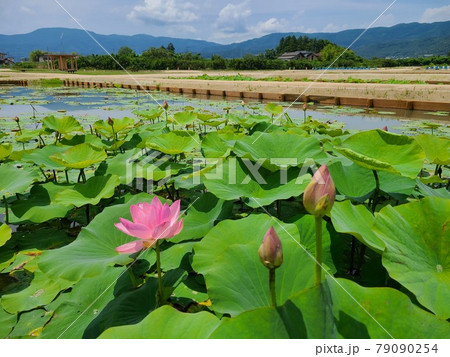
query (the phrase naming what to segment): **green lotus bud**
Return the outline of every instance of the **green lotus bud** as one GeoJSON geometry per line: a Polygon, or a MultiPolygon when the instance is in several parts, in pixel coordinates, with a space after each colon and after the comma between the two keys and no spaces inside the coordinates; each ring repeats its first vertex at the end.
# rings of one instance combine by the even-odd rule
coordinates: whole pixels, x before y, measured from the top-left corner
{"type": "Polygon", "coordinates": [[[264,237],[263,241],[258,251],[261,262],[269,269],[275,269],[282,265],[283,259],[283,254],[282,249],[281,242],[276,232],[273,227],[270,227],[266,233],[264,237]]]}
{"type": "Polygon", "coordinates": [[[165,99],[162,105],[162,107],[164,110],[168,110],[169,106],[167,101],[165,99]]]}
{"type": "Polygon", "coordinates": [[[303,197],[303,203],[307,211],[311,214],[318,217],[322,217],[330,212],[334,203],[336,193],[335,186],[328,169],[327,165],[322,165],[314,175],[311,181],[306,188],[303,197]]]}
{"type": "Polygon", "coordinates": [[[306,104],[305,102],[303,105],[303,111],[306,111],[308,106],[307,102],[306,104]]]}

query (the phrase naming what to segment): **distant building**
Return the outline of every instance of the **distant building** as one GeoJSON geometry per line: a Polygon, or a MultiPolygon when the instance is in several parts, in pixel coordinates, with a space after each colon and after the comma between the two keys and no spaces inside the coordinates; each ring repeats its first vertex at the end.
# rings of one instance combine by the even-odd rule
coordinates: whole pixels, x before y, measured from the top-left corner
{"type": "Polygon", "coordinates": [[[294,52],[287,52],[281,55],[278,59],[286,61],[295,60],[299,60],[306,59],[311,61],[320,57],[320,54],[311,52],[309,51],[296,51],[294,52]]]}
{"type": "Polygon", "coordinates": [[[15,62],[13,58],[11,57],[6,57],[6,53],[1,53],[0,51],[0,65],[13,65],[15,62]]]}
{"type": "MultiPolygon", "coordinates": [[[[43,56],[43,61],[47,62],[48,69],[53,70],[58,69],[62,71],[74,72],[78,70],[78,64],[77,62],[78,58],[78,54],[62,54],[48,53],[43,56]]],[[[41,61],[41,58],[38,59],[41,61]]]]}

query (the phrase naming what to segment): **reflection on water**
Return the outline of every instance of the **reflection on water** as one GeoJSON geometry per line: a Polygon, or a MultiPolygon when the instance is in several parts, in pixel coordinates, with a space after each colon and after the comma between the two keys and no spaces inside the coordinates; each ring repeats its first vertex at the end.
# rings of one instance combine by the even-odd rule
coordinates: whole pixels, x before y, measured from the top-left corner
{"type": "MultiPolygon", "coordinates": [[[[104,119],[109,117],[120,118],[127,116],[134,117],[132,111],[141,107],[159,105],[165,98],[168,102],[171,110],[176,111],[188,106],[204,109],[224,114],[224,107],[231,107],[231,110],[242,111],[241,100],[226,100],[222,98],[185,96],[162,92],[154,92],[148,93],[117,89],[90,89],[68,88],[45,89],[16,87],[1,87],[0,92],[0,117],[33,116],[33,110],[30,104],[35,108],[35,114],[40,117],[59,111],[65,111],[67,115],[73,115],[81,120],[85,117],[104,119]]],[[[309,106],[307,113],[315,119],[327,121],[336,121],[344,123],[346,128],[364,130],[386,127],[400,127],[405,121],[418,120],[435,121],[450,124],[450,116],[437,116],[418,111],[388,109],[384,111],[377,109],[384,114],[376,113],[370,113],[369,110],[353,108],[339,108],[316,106],[309,106]]],[[[302,103],[283,103],[289,116],[297,122],[302,122],[303,116],[302,103]]],[[[263,104],[256,102],[246,103],[248,111],[263,110],[263,104]]]]}

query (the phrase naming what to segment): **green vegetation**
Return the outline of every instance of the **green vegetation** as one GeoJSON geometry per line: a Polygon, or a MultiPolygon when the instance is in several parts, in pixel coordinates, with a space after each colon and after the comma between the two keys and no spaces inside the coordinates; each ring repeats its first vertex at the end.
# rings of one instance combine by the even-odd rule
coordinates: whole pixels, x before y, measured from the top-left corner
{"type": "MultiPolygon", "coordinates": [[[[351,50],[347,50],[327,40],[311,38],[304,36],[288,36],[281,39],[277,47],[266,51],[258,55],[247,54],[240,58],[227,59],[217,55],[213,55],[209,58],[204,58],[199,54],[189,53],[176,53],[175,48],[171,43],[166,47],[151,47],[139,55],[129,47],[121,47],[115,55],[94,55],[79,56],[78,63],[80,70],[87,70],[89,74],[99,74],[92,70],[108,70],[119,71],[125,69],[132,71],[140,71],[171,70],[177,69],[186,70],[204,70],[208,69],[217,70],[269,70],[298,69],[331,67],[385,67],[408,66],[425,66],[444,65],[450,62],[447,56],[436,56],[424,58],[392,59],[386,59],[374,58],[369,60],[357,55],[351,50]],[[279,56],[286,52],[291,52],[303,50],[321,54],[315,60],[297,59],[286,61],[278,60],[279,56]]],[[[43,52],[38,49],[30,53],[31,65],[20,64],[16,67],[19,69],[36,67],[38,58],[43,52]]],[[[244,80],[239,77],[233,80],[244,80]]]]}
{"type": "Polygon", "coordinates": [[[60,87],[63,85],[63,81],[62,80],[57,78],[52,78],[54,79],[40,79],[31,83],[35,86],[46,87],[52,88],[50,87],[60,87]]]}

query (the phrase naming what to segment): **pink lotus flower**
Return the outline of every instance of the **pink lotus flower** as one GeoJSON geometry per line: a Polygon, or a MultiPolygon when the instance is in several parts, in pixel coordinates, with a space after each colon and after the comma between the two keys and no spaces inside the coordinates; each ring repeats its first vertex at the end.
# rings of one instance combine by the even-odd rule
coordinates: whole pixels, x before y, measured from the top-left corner
{"type": "Polygon", "coordinates": [[[170,238],[179,234],[183,227],[183,220],[178,220],[180,213],[180,200],[175,201],[170,207],[167,203],[163,205],[157,197],[154,197],[150,205],[146,202],[135,205],[131,205],[130,209],[133,222],[120,217],[120,223],[115,224],[116,228],[133,237],[140,239],[123,245],[116,248],[116,251],[120,253],[134,253],[146,248],[150,248],[156,244],[157,240],[170,238]]]}
{"type": "Polygon", "coordinates": [[[327,165],[322,165],[316,172],[312,178],[311,182],[308,185],[305,190],[303,198],[303,203],[306,209],[309,213],[318,217],[322,217],[330,212],[335,200],[336,193],[335,186],[328,169],[327,165]]]}

